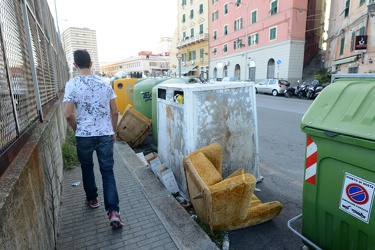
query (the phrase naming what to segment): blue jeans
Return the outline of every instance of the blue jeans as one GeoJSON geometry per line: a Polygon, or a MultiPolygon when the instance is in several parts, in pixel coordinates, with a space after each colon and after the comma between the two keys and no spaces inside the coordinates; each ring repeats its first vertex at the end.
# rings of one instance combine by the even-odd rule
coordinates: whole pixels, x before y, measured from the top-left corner
{"type": "Polygon", "coordinates": [[[114,163],[113,152],[114,141],[112,135],[108,135],[106,136],[82,137],[76,137],[77,154],[81,165],[83,185],[86,195],[86,199],[89,201],[98,197],[96,182],[95,181],[93,157],[93,152],[96,151],[102,177],[104,201],[106,212],[115,211],[119,212],[119,201],[115,178],[113,170],[114,163]]]}

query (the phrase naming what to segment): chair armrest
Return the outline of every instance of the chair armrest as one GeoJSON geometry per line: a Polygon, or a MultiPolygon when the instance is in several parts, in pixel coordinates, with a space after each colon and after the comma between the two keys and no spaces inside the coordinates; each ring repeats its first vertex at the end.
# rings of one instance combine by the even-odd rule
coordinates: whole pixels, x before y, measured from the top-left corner
{"type": "Polygon", "coordinates": [[[235,176],[226,179],[209,187],[209,190],[211,194],[211,201],[212,213],[210,218],[212,225],[228,224],[236,220],[242,220],[246,218],[247,214],[254,190],[256,183],[256,178],[252,175],[248,173],[235,176]]]}

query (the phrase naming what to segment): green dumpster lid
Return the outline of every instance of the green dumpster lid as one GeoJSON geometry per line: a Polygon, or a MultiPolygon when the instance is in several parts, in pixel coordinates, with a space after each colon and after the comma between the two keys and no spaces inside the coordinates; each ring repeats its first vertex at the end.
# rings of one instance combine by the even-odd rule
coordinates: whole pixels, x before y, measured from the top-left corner
{"type": "Polygon", "coordinates": [[[326,131],[368,139],[375,140],[375,78],[362,79],[348,78],[341,78],[328,86],[321,92],[311,105],[304,115],[301,122],[301,128],[304,132],[308,128],[314,128],[326,131]]]}

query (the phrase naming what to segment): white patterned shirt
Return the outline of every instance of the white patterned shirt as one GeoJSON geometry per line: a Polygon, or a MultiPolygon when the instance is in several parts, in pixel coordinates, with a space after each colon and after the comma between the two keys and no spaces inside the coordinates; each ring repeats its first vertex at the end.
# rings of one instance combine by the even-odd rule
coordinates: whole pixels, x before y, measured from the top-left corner
{"type": "Polygon", "coordinates": [[[110,100],[116,98],[116,95],[110,85],[99,77],[94,75],[88,75],[86,76],[78,76],[68,81],[65,88],[65,93],[63,102],[73,102],[75,106],[76,120],[77,121],[76,136],[85,137],[109,135],[114,135],[111,117],[110,104],[110,100]]]}

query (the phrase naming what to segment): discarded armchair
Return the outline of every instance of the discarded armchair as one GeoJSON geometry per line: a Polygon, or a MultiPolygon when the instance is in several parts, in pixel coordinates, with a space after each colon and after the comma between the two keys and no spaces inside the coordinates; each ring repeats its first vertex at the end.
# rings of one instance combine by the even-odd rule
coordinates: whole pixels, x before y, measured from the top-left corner
{"type": "Polygon", "coordinates": [[[183,161],[190,200],[199,218],[210,226],[210,230],[232,230],[246,227],[262,223],[272,219],[278,215],[282,209],[282,204],[277,201],[263,203],[253,194],[256,183],[256,179],[253,175],[246,173],[244,169],[239,169],[225,179],[222,179],[222,149],[220,144],[215,143],[197,150],[185,156],[183,161]]]}

